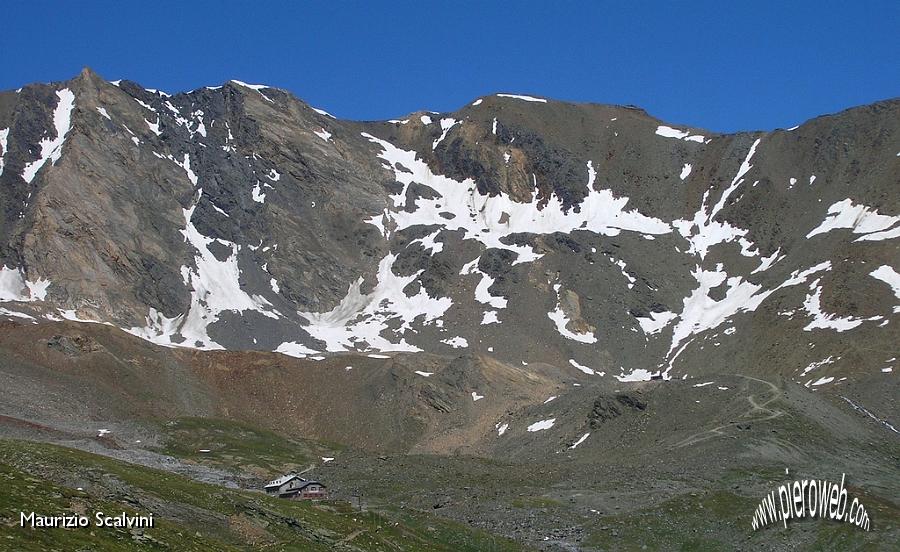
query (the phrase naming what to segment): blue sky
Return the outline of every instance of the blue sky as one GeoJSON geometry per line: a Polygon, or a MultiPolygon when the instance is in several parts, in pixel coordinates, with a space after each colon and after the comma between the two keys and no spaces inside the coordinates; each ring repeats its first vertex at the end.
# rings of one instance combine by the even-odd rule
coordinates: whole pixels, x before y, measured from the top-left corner
{"type": "Polygon", "coordinates": [[[450,112],[477,96],[500,91],[528,93],[572,101],[639,105],[666,121],[725,131],[790,127],[810,117],[900,95],[900,1],[770,1],[472,2],[222,2],[8,2],[3,6],[0,89],[16,88],[27,82],[65,80],[87,65],[108,79],[126,78],[174,93],[234,78],[288,89],[299,97],[344,119],[387,119],[420,109],[450,112]]]}

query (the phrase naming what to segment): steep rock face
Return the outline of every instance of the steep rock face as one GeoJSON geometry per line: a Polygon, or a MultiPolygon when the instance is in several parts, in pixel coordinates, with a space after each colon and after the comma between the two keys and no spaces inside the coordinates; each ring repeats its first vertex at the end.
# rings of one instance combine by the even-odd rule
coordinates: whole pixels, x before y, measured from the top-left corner
{"type": "Polygon", "coordinates": [[[519,366],[544,361],[580,378],[646,379],[654,372],[675,378],[708,370],[778,372],[808,385],[858,374],[876,379],[892,377],[900,301],[900,102],[891,100],[816,119],[794,129],[724,135],[662,123],[637,108],[572,104],[504,93],[482,98],[453,113],[418,112],[402,120],[369,123],[340,121],[278,89],[235,82],[170,96],[126,81],[109,83],[87,70],[71,81],[0,93],[0,265],[0,312],[4,317],[65,318],[106,322],[164,346],[274,350],[297,356],[352,350],[485,354],[519,366]]]}

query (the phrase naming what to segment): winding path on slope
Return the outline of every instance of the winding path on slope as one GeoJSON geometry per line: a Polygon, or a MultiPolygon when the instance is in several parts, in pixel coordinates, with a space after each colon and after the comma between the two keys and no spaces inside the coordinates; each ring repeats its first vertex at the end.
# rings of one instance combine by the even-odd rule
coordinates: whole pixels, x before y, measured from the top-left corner
{"type": "MultiPolygon", "coordinates": [[[[751,408],[739,416],[741,418],[746,418],[746,423],[761,422],[773,419],[784,414],[784,412],[776,409],[768,408],[768,405],[778,399],[781,393],[781,389],[771,382],[766,380],[740,374],[734,374],[740,377],[767,385],[772,395],[761,403],[758,403],[754,394],[747,395],[747,399],[751,408]],[[758,413],[766,413],[765,415],[752,418],[747,418],[758,413]]],[[[735,424],[730,423],[717,426],[711,429],[702,431],[694,434],[669,447],[671,448],[680,448],[698,443],[717,436],[724,436],[726,432],[722,431],[735,424]]]]}

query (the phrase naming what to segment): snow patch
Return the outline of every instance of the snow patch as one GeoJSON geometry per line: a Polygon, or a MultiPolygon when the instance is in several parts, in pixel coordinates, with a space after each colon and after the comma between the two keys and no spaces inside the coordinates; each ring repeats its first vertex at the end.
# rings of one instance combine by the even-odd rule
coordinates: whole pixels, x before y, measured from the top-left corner
{"type": "Polygon", "coordinates": [[[562,308],[559,290],[560,290],[560,284],[555,284],[554,288],[557,298],[557,302],[555,310],[546,314],[554,323],[559,334],[566,338],[583,343],[590,344],[596,343],[597,339],[593,333],[594,332],[580,333],[571,332],[567,327],[570,321],[562,308]]]}
{"type": "Polygon", "coordinates": [[[527,429],[528,432],[535,432],[549,429],[553,427],[555,423],[556,419],[555,418],[551,418],[534,423],[528,426],[527,429]]]}
{"type": "Polygon", "coordinates": [[[442,142],[447,135],[451,128],[460,122],[455,119],[451,118],[442,118],[440,121],[442,132],[439,138],[433,141],[433,150],[442,142]]]}
{"type": "Polygon", "coordinates": [[[9,268],[6,265],[0,266],[0,302],[9,302],[14,301],[19,302],[46,301],[47,290],[51,283],[49,280],[42,278],[32,281],[27,280],[23,272],[20,268],[9,268]]]}
{"type": "Polygon", "coordinates": [[[305,329],[312,337],[325,343],[327,351],[337,352],[364,345],[371,349],[383,351],[420,351],[418,347],[408,344],[403,337],[397,343],[382,336],[383,332],[391,331],[401,336],[411,330],[412,321],[420,318],[427,324],[440,318],[452,304],[450,297],[433,298],[421,287],[415,295],[407,296],[403,289],[418,278],[422,271],[407,277],[399,277],[393,273],[392,267],[396,258],[394,254],[388,254],[380,261],[377,276],[377,284],[370,294],[361,293],[362,277],[352,284],[343,300],[331,311],[322,313],[300,312],[310,323],[305,329]],[[388,328],[391,320],[399,322],[399,327],[393,331],[388,328]]]}
{"type": "Polygon", "coordinates": [[[454,348],[464,348],[468,347],[468,343],[466,339],[462,337],[457,336],[455,337],[441,340],[441,342],[450,346],[454,348]]]}
{"type": "Polygon", "coordinates": [[[503,297],[490,295],[489,289],[493,284],[495,280],[487,274],[480,271],[477,267],[480,257],[479,257],[463,266],[459,275],[478,275],[481,277],[475,289],[475,299],[479,302],[490,306],[496,309],[504,309],[507,305],[507,300],[503,297]]]}
{"type": "MultiPolygon", "coordinates": [[[[54,165],[61,155],[66,136],[71,128],[71,115],[75,105],[75,94],[70,90],[66,88],[56,92],[58,101],[53,113],[53,122],[55,137],[42,139],[39,145],[41,151],[38,159],[26,164],[21,177],[30,184],[38,172],[48,160],[54,165]]],[[[4,142],[4,152],[7,150],[4,142]]]]}
{"type": "Polygon", "coordinates": [[[597,373],[593,369],[586,366],[582,365],[573,359],[569,359],[569,363],[574,367],[588,375],[593,375],[597,373]]]}
{"type": "Polygon", "coordinates": [[[645,334],[650,335],[658,332],[665,328],[672,320],[678,318],[677,314],[667,311],[659,312],[659,313],[651,311],[648,317],[638,317],[637,320],[642,330],[645,334]]]}
{"type": "Polygon", "coordinates": [[[585,433],[576,441],[568,448],[570,449],[574,449],[578,447],[580,445],[589,437],[590,433],[585,433]]]}
{"type": "Polygon", "coordinates": [[[265,85],[253,84],[249,84],[238,80],[232,79],[231,82],[243,87],[251,89],[256,91],[267,101],[274,104],[274,101],[264,94],[262,91],[263,90],[271,87],[265,85]]]}
{"type": "Polygon", "coordinates": [[[314,131],[314,134],[323,140],[323,141],[327,142],[331,139],[332,134],[328,132],[323,128],[322,129],[318,131],[314,131]]]}
{"type": "Polygon", "coordinates": [[[2,176],[4,168],[4,160],[8,147],[8,142],[9,128],[4,129],[0,129],[0,176],[2,176]]]}
{"type": "Polygon", "coordinates": [[[488,325],[494,323],[500,324],[496,311],[487,311],[483,313],[483,317],[481,325],[488,325]]]}
{"type": "Polygon", "coordinates": [[[691,141],[701,143],[704,141],[705,137],[701,135],[690,135],[690,132],[686,131],[682,131],[665,125],[661,125],[657,127],[655,134],[661,136],[669,138],[673,138],[686,141],[691,141]]]}
{"type": "Polygon", "coordinates": [[[516,99],[531,102],[546,103],[548,100],[540,98],[526,95],[508,94],[496,94],[497,97],[508,98],[516,99]]]}
{"type": "Polygon", "coordinates": [[[619,375],[615,376],[618,381],[623,382],[632,382],[649,381],[653,374],[647,370],[638,368],[633,370],[628,374],[624,374],[624,372],[619,375]]]}
{"type": "Polygon", "coordinates": [[[876,241],[900,237],[900,215],[892,216],[879,214],[876,210],[861,204],[854,204],[850,198],[831,204],[825,218],[821,224],[806,235],[807,239],[819,234],[826,233],[836,229],[851,229],[853,234],[864,234],[854,241],[876,241]]]}
{"type": "Polygon", "coordinates": [[[800,375],[800,377],[807,375],[811,371],[825,365],[832,364],[837,360],[830,356],[820,361],[815,361],[809,364],[803,371],[800,375]]]}
{"type": "Polygon", "coordinates": [[[816,280],[810,286],[811,291],[806,297],[803,306],[809,315],[813,317],[812,321],[804,327],[804,331],[810,331],[814,329],[830,329],[840,332],[846,331],[857,327],[865,321],[881,320],[880,316],[865,318],[855,318],[851,316],[841,317],[834,314],[827,313],[822,310],[821,303],[822,288],[818,284],[820,280],[816,280]]]}
{"type": "MultiPolygon", "coordinates": [[[[891,288],[895,296],[900,300],[900,274],[891,267],[886,265],[883,265],[869,273],[871,276],[888,284],[891,288]]],[[[893,313],[900,313],[900,305],[893,307],[893,313]]]]}

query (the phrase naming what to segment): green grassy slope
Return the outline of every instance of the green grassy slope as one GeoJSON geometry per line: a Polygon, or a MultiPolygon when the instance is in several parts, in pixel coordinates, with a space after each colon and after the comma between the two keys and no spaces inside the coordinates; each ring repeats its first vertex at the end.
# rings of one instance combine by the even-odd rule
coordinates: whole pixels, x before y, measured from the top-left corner
{"type": "Polygon", "coordinates": [[[0,453],[0,550],[160,550],[245,550],[252,549],[318,551],[343,550],[426,551],[512,551],[524,549],[516,543],[415,511],[357,512],[348,504],[337,502],[320,503],[296,502],[271,498],[260,493],[232,490],[205,484],[175,475],[63,447],[19,441],[1,440],[0,453]],[[19,527],[19,511],[53,514],[77,512],[92,516],[94,512],[118,513],[122,511],[144,513],[153,512],[157,523],[153,529],[135,530],[98,528],[72,529],[33,529],[19,527]]]}

